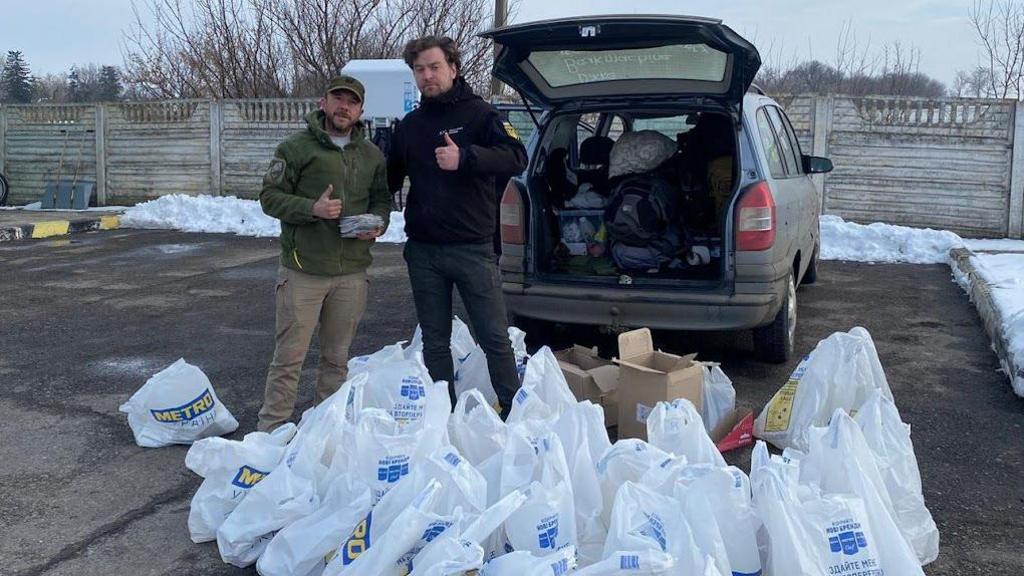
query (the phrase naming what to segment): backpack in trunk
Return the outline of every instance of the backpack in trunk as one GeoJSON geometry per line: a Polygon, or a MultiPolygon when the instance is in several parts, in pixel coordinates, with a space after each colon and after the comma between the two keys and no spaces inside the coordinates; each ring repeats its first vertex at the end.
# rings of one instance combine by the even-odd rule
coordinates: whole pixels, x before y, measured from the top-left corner
{"type": "Polygon", "coordinates": [[[631,246],[645,247],[659,239],[674,220],[678,209],[679,191],[664,177],[655,173],[630,175],[622,180],[613,188],[612,199],[605,211],[604,218],[607,232],[612,239],[631,246]]]}

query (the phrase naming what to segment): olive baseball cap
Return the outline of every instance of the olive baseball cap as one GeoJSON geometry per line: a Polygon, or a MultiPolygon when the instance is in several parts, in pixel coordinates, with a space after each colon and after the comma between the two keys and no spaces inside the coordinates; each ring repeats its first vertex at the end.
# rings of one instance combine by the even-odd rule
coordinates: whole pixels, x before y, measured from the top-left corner
{"type": "Polygon", "coordinates": [[[348,91],[356,96],[360,102],[364,101],[365,90],[363,84],[354,77],[343,75],[331,79],[326,88],[325,93],[329,93],[341,90],[348,91]]]}

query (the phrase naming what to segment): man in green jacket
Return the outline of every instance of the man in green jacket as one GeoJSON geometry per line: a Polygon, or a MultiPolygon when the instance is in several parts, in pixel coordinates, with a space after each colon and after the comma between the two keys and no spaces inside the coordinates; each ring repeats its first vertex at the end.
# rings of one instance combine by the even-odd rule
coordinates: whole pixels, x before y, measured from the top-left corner
{"type": "Polygon", "coordinates": [[[265,213],[281,221],[281,259],[276,285],[276,348],[267,375],[264,403],[259,413],[258,430],[270,431],[292,418],[301,370],[315,328],[319,325],[320,352],[314,402],[318,403],[335,392],[346,378],[349,348],[367,304],[367,268],[371,262],[370,245],[386,228],[391,208],[383,154],[365,137],[361,119],[365,89],[357,79],[343,76],[331,79],[319,104],[320,109],[307,116],[307,129],[290,136],[278,146],[263,181],[260,202],[265,213]],[[382,217],[385,226],[354,238],[342,238],[339,228],[340,217],[369,213],[382,217]]]}

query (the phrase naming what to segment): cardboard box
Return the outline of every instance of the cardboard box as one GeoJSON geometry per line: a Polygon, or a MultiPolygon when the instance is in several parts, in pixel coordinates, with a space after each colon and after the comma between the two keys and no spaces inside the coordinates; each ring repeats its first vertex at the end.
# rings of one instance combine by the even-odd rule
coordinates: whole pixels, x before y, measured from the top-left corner
{"type": "Polygon", "coordinates": [[[595,404],[601,405],[604,410],[606,427],[615,426],[618,419],[618,411],[616,390],[619,376],[619,368],[609,360],[599,357],[596,347],[590,348],[576,345],[571,348],[555,352],[554,354],[559,363],[570,389],[578,401],[589,400],[595,404]]]}
{"type": "Polygon", "coordinates": [[[712,431],[710,435],[721,454],[739,448],[753,444],[753,428],[754,416],[752,410],[735,410],[720,421],[712,431]]]}
{"type": "Polygon", "coordinates": [[[696,355],[680,356],[654,350],[650,329],[644,328],[619,335],[619,357],[613,361],[620,366],[618,392],[619,411],[618,424],[618,438],[647,438],[647,417],[659,401],[671,401],[678,398],[687,398],[699,411],[702,404],[703,370],[695,361],[696,355]]]}

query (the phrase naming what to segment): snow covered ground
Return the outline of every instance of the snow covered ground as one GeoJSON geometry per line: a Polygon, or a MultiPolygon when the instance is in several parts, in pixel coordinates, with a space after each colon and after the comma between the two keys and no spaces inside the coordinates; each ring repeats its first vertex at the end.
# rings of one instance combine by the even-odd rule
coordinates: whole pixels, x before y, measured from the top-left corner
{"type": "MultiPolygon", "coordinates": [[[[172,229],[192,232],[229,233],[246,236],[265,237],[277,237],[280,233],[280,225],[278,220],[264,214],[258,201],[233,197],[191,196],[174,194],[161,197],[129,208],[121,218],[121,227],[152,229],[172,229]]],[[[404,216],[401,212],[392,212],[390,227],[377,242],[400,243],[405,241],[404,216]]]]}
{"type": "MultiPolygon", "coordinates": [[[[1002,323],[1002,332],[1006,340],[1008,357],[1014,367],[1024,366],[1024,254],[1018,253],[991,254],[978,253],[971,258],[976,271],[988,285],[992,300],[999,313],[1002,323]]],[[[1010,375],[1011,381],[1016,395],[1024,397],[1024,377],[1010,375]]],[[[966,278],[961,274],[957,274],[957,281],[966,289],[966,278]]]]}
{"type": "Polygon", "coordinates": [[[824,260],[836,260],[866,262],[930,264],[947,263],[950,249],[964,246],[964,240],[954,233],[942,230],[922,229],[878,223],[863,225],[845,221],[837,216],[821,216],[821,239],[820,258],[824,260]]]}

